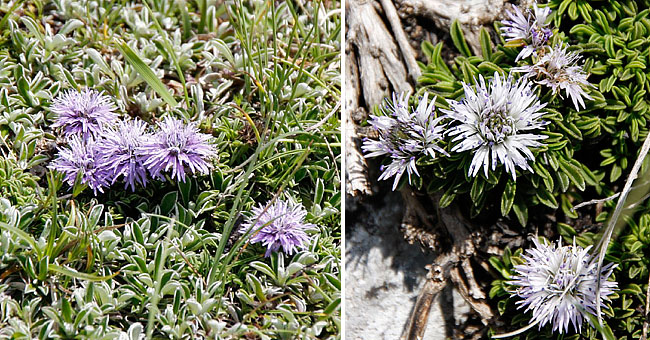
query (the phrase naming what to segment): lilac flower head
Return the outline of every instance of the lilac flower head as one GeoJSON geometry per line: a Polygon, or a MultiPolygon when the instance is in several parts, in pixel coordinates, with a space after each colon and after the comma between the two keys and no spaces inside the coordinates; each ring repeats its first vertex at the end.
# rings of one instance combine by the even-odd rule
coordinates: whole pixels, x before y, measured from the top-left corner
{"type": "Polygon", "coordinates": [[[244,234],[250,231],[252,235],[250,239],[251,244],[260,242],[267,247],[265,255],[267,258],[272,252],[277,251],[281,248],[286,253],[290,255],[299,247],[302,248],[308,242],[309,238],[305,231],[307,229],[315,228],[315,224],[305,223],[304,219],[307,213],[305,209],[299,204],[290,202],[286,202],[278,199],[264,211],[265,207],[269,204],[261,204],[252,209],[252,214],[242,226],[240,232],[244,234]]]}
{"type": "Polygon", "coordinates": [[[52,127],[62,127],[64,132],[67,136],[74,135],[79,135],[84,139],[93,138],[98,139],[104,127],[111,124],[118,119],[117,115],[113,112],[115,108],[110,98],[94,90],[86,89],[81,92],[71,89],[57,96],[51,106],[51,111],[59,115],[52,127]]]}
{"type": "Polygon", "coordinates": [[[147,132],[147,124],[140,120],[125,120],[119,122],[114,126],[106,129],[102,140],[99,140],[98,147],[102,155],[102,161],[109,172],[112,179],[111,185],[120,177],[124,177],[125,185],[125,190],[129,185],[132,191],[135,191],[135,182],[145,186],[147,182],[147,171],[143,164],[143,157],[138,154],[138,150],[149,141],[150,136],[147,132]]]}
{"type": "Polygon", "coordinates": [[[517,302],[520,308],[526,307],[526,312],[532,309],[533,317],[533,322],[539,322],[539,328],[548,323],[552,324],[553,330],[562,333],[568,332],[569,323],[573,324],[575,330],[579,333],[584,319],[591,323],[588,314],[596,315],[597,303],[606,308],[605,301],[609,301],[608,295],[612,294],[617,288],[617,282],[607,281],[616,265],[611,264],[604,266],[601,272],[597,273],[597,260],[588,253],[591,246],[585,248],[575,245],[575,239],[573,245],[562,246],[559,240],[556,245],[545,242],[541,243],[535,238],[535,248],[526,250],[526,255],[522,256],[526,263],[514,266],[516,274],[510,283],[518,287],[515,294],[523,299],[517,302]],[[601,283],[600,298],[596,297],[598,275],[601,283]]]}
{"type": "Polygon", "coordinates": [[[448,129],[447,134],[455,137],[451,142],[460,142],[453,147],[451,151],[456,152],[464,152],[473,149],[474,155],[467,175],[476,176],[482,166],[487,178],[489,165],[494,171],[498,163],[503,164],[508,172],[516,179],[515,166],[533,172],[527,161],[533,160],[534,156],[528,148],[541,146],[540,140],[547,136],[528,133],[528,131],[542,128],[547,124],[541,118],[544,114],[541,110],[546,104],[540,103],[527,80],[521,78],[514,82],[510,76],[506,79],[495,72],[493,78],[487,86],[481,74],[475,90],[467,84],[463,83],[465,98],[460,101],[449,100],[451,110],[441,110],[457,123],[453,128],[448,129]]]}
{"type": "Polygon", "coordinates": [[[584,90],[582,86],[594,86],[587,81],[587,75],[583,70],[581,66],[575,65],[581,57],[576,53],[567,51],[567,47],[562,47],[557,45],[542,56],[534,65],[530,65],[514,68],[513,71],[518,72],[526,72],[525,76],[536,79],[538,83],[551,88],[555,95],[561,88],[571,98],[575,107],[579,111],[581,106],[586,108],[583,98],[592,99],[584,90]]]}
{"type": "Polygon", "coordinates": [[[527,8],[525,16],[518,6],[513,6],[514,12],[506,11],[511,20],[502,20],[504,26],[500,28],[506,41],[511,42],[519,42],[526,45],[516,58],[516,61],[526,58],[545,44],[552,35],[552,31],[547,26],[546,22],[551,10],[549,7],[539,8],[536,3],[533,6],[533,11],[527,8]]]}
{"type": "Polygon", "coordinates": [[[87,184],[93,190],[96,196],[98,190],[103,193],[103,187],[109,186],[108,178],[110,173],[101,161],[101,153],[97,147],[97,143],[92,138],[84,140],[79,136],[74,135],[69,138],[68,142],[69,148],[63,148],[59,150],[56,158],[49,167],[65,174],[65,181],[72,187],[78,175],[81,174],[81,183],[87,184]]]}
{"type": "Polygon", "coordinates": [[[187,124],[176,118],[168,117],[158,124],[159,129],[138,151],[138,155],[142,157],[144,166],[149,169],[152,176],[162,178],[162,172],[171,171],[171,177],[181,181],[185,181],[186,172],[208,174],[211,167],[209,160],[216,156],[216,148],[209,143],[210,136],[200,132],[194,124],[187,124]]]}
{"type": "Polygon", "coordinates": [[[379,179],[387,179],[394,176],[393,191],[397,186],[401,177],[406,172],[410,181],[413,173],[419,176],[416,165],[416,158],[422,155],[426,155],[436,159],[436,152],[449,156],[438,144],[443,135],[444,127],[440,122],[443,118],[435,118],[435,97],[429,102],[427,93],[420,99],[417,108],[413,111],[408,105],[409,94],[403,94],[399,97],[394,93],[392,102],[386,99],[384,109],[385,116],[370,116],[369,124],[379,133],[379,140],[365,139],[362,149],[367,153],[365,157],[373,157],[386,154],[390,156],[392,161],[388,166],[384,167],[379,179]]]}

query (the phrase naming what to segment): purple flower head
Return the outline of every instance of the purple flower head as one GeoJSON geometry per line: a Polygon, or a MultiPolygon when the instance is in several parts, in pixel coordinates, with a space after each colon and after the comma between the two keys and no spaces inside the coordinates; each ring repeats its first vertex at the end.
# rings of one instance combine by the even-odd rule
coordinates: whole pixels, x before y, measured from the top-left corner
{"type": "Polygon", "coordinates": [[[435,118],[435,97],[429,102],[427,93],[420,99],[416,109],[409,108],[408,103],[409,97],[407,93],[398,97],[394,92],[392,101],[386,100],[382,116],[370,116],[369,124],[378,132],[378,140],[365,139],[362,150],[367,153],[365,157],[374,157],[382,155],[389,155],[393,161],[387,166],[383,167],[379,180],[387,179],[394,176],[393,191],[397,186],[401,177],[406,172],[410,181],[413,173],[419,176],[417,171],[416,160],[420,155],[427,155],[435,159],[438,153],[450,156],[438,144],[442,138],[445,126],[439,122],[444,118],[435,118]]]}
{"type": "Polygon", "coordinates": [[[537,79],[538,83],[551,88],[555,95],[561,88],[570,97],[578,112],[581,106],[586,108],[583,98],[592,99],[584,90],[583,86],[594,86],[587,81],[587,75],[583,70],[581,66],[575,65],[581,57],[576,53],[567,51],[567,46],[557,45],[542,56],[534,65],[530,65],[514,68],[513,72],[526,72],[525,77],[537,79]]]}
{"type": "Polygon", "coordinates": [[[526,16],[518,6],[513,6],[514,12],[506,11],[511,20],[502,20],[504,26],[500,28],[506,41],[511,42],[519,42],[526,45],[516,58],[516,61],[526,58],[532,54],[544,45],[552,35],[552,31],[547,26],[546,22],[551,10],[549,7],[539,8],[535,2],[532,12],[531,9],[526,10],[526,16]]]}
{"type": "Polygon", "coordinates": [[[92,138],[84,140],[79,136],[74,135],[69,138],[68,143],[69,147],[60,149],[56,158],[49,167],[63,173],[66,181],[72,187],[77,177],[81,172],[81,182],[92,188],[96,196],[98,190],[103,193],[103,187],[109,186],[109,172],[101,161],[101,154],[96,143],[92,138]]]}
{"type": "Polygon", "coordinates": [[[51,111],[59,115],[52,127],[62,127],[66,136],[76,135],[80,136],[84,139],[93,138],[98,139],[104,127],[110,125],[118,119],[117,115],[113,112],[115,108],[110,98],[94,90],[89,89],[79,92],[71,88],[57,97],[53,102],[51,106],[51,111]]]}
{"type": "Polygon", "coordinates": [[[533,92],[531,84],[523,77],[513,82],[512,77],[501,77],[496,71],[488,86],[481,74],[475,90],[467,84],[463,83],[465,97],[462,101],[447,100],[450,104],[450,110],[442,110],[447,116],[455,121],[456,125],[446,131],[447,135],[456,136],[451,142],[459,142],[450,150],[454,152],[464,152],[473,149],[474,155],[469,168],[468,176],[476,176],[482,167],[487,178],[490,165],[493,171],[499,162],[504,165],[506,170],[516,179],[515,166],[525,170],[533,171],[528,164],[528,160],[533,160],[534,156],[528,148],[541,146],[540,140],[547,136],[528,133],[528,131],[542,128],[547,124],[541,119],[544,114],[541,110],[546,104],[541,104],[537,97],[533,92]]]}
{"type": "Polygon", "coordinates": [[[102,156],[102,161],[105,167],[109,172],[112,179],[111,185],[120,177],[124,177],[125,185],[125,190],[129,185],[132,191],[135,191],[135,182],[145,186],[147,182],[147,171],[143,164],[143,158],[136,153],[149,140],[150,136],[147,132],[147,124],[140,120],[127,120],[125,121],[120,121],[113,127],[106,128],[103,135],[103,139],[98,142],[98,148],[102,156]]]}
{"type": "Polygon", "coordinates": [[[162,172],[171,171],[171,177],[184,182],[187,169],[193,174],[197,172],[207,175],[211,166],[209,162],[210,158],[216,157],[216,148],[209,143],[210,136],[200,132],[194,124],[187,124],[176,118],[168,117],[158,124],[159,129],[139,150],[137,154],[143,158],[144,165],[154,177],[163,178],[162,172]]]}
{"type": "Polygon", "coordinates": [[[289,255],[293,254],[297,247],[303,248],[310,238],[305,232],[306,229],[315,228],[315,224],[305,223],[304,219],[307,214],[306,210],[299,204],[283,201],[278,199],[264,211],[267,204],[261,204],[252,209],[252,214],[242,226],[240,232],[244,234],[250,231],[251,235],[250,244],[261,242],[267,249],[265,255],[267,258],[273,252],[278,250],[282,247],[283,251],[289,255]]]}
{"type": "Polygon", "coordinates": [[[597,304],[604,308],[608,298],[617,288],[617,282],[607,280],[611,275],[615,265],[610,264],[603,267],[601,272],[597,273],[597,259],[591,256],[588,252],[591,247],[583,248],[576,245],[574,240],[573,245],[562,246],[560,240],[556,244],[541,243],[535,238],[535,248],[526,250],[526,254],[522,256],[525,263],[514,266],[516,274],[510,283],[518,287],[513,294],[523,299],[517,302],[520,308],[526,307],[526,312],[532,309],[533,317],[533,322],[538,322],[540,328],[548,323],[552,324],[553,330],[562,333],[568,332],[569,323],[573,324],[575,330],[579,333],[584,320],[591,322],[587,314],[596,315],[597,304]],[[601,283],[600,298],[597,300],[596,294],[598,275],[601,283]]]}

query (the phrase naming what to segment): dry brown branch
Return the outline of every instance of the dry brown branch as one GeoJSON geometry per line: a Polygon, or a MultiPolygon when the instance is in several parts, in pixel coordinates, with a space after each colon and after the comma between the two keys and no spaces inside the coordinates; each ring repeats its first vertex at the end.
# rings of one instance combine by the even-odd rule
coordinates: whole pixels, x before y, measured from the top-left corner
{"type": "Polygon", "coordinates": [[[489,321],[494,315],[489,305],[484,301],[478,299],[474,299],[471,295],[470,290],[467,283],[463,279],[460,269],[457,267],[453,267],[450,272],[450,277],[453,283],[454,282],[456,287],[458,288],[459,292],[466,302],[468,302],[472,309],[478,313],[481,317],[483,324],[487,325],[489,321]]]}
{"type": "Polygon", "coordinates": [[[391,0],[380,0],[386,16],[391,26],[393,33],[402,53],[403,58],[408,70],[411,80],[415,84],[422,73],[416,61],[416,55],[407,39],[406,33],[405,33],[395,7],[391,0]]]}
{"type": "Polygon", "coordinates": [[[422,339],[425,332],[431,306],[436,297],[444,288],[446,284],[446,279],[443,268],[438,265],[429,266],[427,269],[429,269],[426,282],[419,295],[405,330],[400,339],[401,340],[422,339]]]}
{"type": "Polygon", "coordinates": [[[358,65],[361,95],[367,107],[372,107],[379,104],[391,91],[400,92],[407,92],[413,90],[407,79],[407,73],[397,46],[394,39],[373,5],[373,1],[363,0],[351,0],[346,2],[346,13],[347,29],[346,52],[348,61],[354,56],[358,65]]]}
{"type": "Polygon", "coordinates": [[[365,195],[369,195],[371,191],[367,178],[367,164],[363,156],[358,149],[356,144],[357,138],[357,126],[352,118],[352,114],[355,110],[359,110],[359,99],[360,91],[357,65],[354,51],[350,51],[347,63],[345,85],[346,91],[346,95],[345,99],[346,103],[344,113],[344,124],[346,131],[345,135],[346,165],[346,190],[349,195],[354,196],[360,194],[365,195]]]}

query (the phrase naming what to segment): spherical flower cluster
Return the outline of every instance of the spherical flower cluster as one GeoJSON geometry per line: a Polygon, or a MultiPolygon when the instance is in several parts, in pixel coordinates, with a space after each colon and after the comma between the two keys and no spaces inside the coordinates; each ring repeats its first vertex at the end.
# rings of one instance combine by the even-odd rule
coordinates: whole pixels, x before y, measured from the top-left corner
{"type": "Polygon", "coordinates": [[[147,131],[147,124],[139,119],[119,121],[115,126],[107,127],[105,130],[104,137],[99,144],[99,148],[103,157],[103,166],[107,168],[112,179],[111,185],[120,177],[124,177],[125,188],[130,186],[132,191],[135,191],[135,184],[138,183],[146,187],[147,179],[147,170],[143,163],[144,156],[142,150],[143,145],[150,139],[150,135],[147,131]]]}
{"type": "Polygon", "coordinates": [[[369,122],[379,135],[379,140],[366,139],[362,147],[366,153],[366,157],[373,157],[388,154],[392,160],[390,164],[382,168],[381,180],[394,177],[393,191],[397,186],[402,176],[406,171],[410,184],[412,173],[418,175],[416,164],[416,159],[422,155],[427,155],[434,159],[438,153],[450,156],[447,152],[437,144],[442,138],[445,126],[439,122],[444,118],[435,118],[435,97],[429,102],[427,93],[419,101],[418,105],[414,111],[408,106],[409,96],[404,94],[398,97],[394,93],[392,102],[387,100],[384,107],[384,116],[371,116],[369,122]]]}
{"type": "Polygon", "coordinates": [[[506,11],[511,20],[505,20],[501,22],[505,25],[501,29],[506,41],[513,43],[518,43],[526,45],[518,55],[516,61],[527,58],[545,45],[548,40],[552,35],[552,31],[548,28],[547,19],[551,11],[549,7],[539,8],[535,2],[532,12],[529,8],[525,16],[519,7],[514,6],[514,12],[506,11]]]}
{"type": "Polygon", "coordinates": [[[253,208],[251,216],[247,220],[242,226],[240,230],[241,234],[251,233],[250,244],[261,242],[267,249],[265,255],[267,258],[273,252],[277,251],[281,248],[286,253],[290,255],[299,247],[302,248],[308,242],[309,238],[305,230],[317,227],[313,224],[304,222],[304,219],[307,214],[306,210],[299,204],[277,200],[272,204],[267,203],[253,208]]]}
{"type": "Polygon", "coordinates": [[[529,78],[536,79],[538,83],[550,87],[555,95],[561,88],[571,98],[575,107],[579,111],[581,105],[584,109],[586,106],[583,98],[592,99],[584,90],[582,86],[594,86],[587,81],[587,76],[581,66],[575,65],[581,57],[576,53],[566,51],[568,46],[562,47],[558,45],[553,48],[549,48],[534,65],[527,65],[512,69],[516,72],[526,72],[525,76],[529,78]]]}
{"type": "Polygon", "coordinates": [[[527,160],[534,160],[534,156],[528,148],[541,146],[539,140],[546,139],[544,135],[528,133],[529,131],[543,128],[547,123],[541,119],[544,113],[541,109],[547,104],[541,104],[528,81],[524,79],[513,81],[511,77],[505,78],[495,72],[493,78],[487,86],[483,77],[479,75],[479,81],[474,91],[468,84],[463,83],[465,98],[460,101],[449,100],[451,110],[441,110],[456,123],[447,131],[448,135],[454,137],[452,142],[459,142],[452,147],[451,151],[459,153],[474,149],[474,155],[469,168],[468,175],[476,176],[482,167],[487,178],[490,166],[494,171],[498,163],[503,164],[508,172],[516,179],[515,167],[532,171],[527,160]]]}
{"type": "Polygon", "coordinates": [[[77,135],[81,137],[85,140],[91,138],[98,138],[103,130],[103,126],[113,124],[118,118],[114,111],[115,108],[110,98],[94,90],[88,89],[80,92],[73,89],[70,89],[57,97],[53,102],[50,110],[58,115],[52,127],[61,127],[66,135],[77,135]]]}
{"type": "Polygon", "coordinates": [[[210,164],[207,160],[215,154],[214,147],[208,143],[209,135],[200,133],[197,127],[192,124],[188,125],[177,119],[168,117],[159,124],[159,130],[141,147],[141,153],[144,159],[143,164],[150,172],[155,177],[162,177],[163,171],[171,171],[171,177],[184,182],[186,170],[189,169],[193,174],[197,172],[204,173],[208,173],[210,164]]]}
{"type": "Polygon", "coordinates": [[[158,132],[151,132],[147,124],[140,120],[116,120],[115,115],[112,111],[96,108],[92,110],[92,105],[88,104],[84,112],[93,114],[92,125],[86,116],[76,114],[78,108],[84,106],[78,103],[104,103],[100,107],[109,107],[108,99],[104,98],[100,100],[94,97],[97,93],[91,90],[75,93],[68,91],[54,101],[59,117],[65,117],[65,124],[61,123],[57,126],[63,126],[64,137],[68,143],[68,147],[62,148],[50,167],[64,173],[66,181],[71,186],[81,173],[81,182],[91,187],[95,193],[123,178],[125,185],[135,191],[136,183],[145,186],[149,175],[155,178],[164,178],[163,173],[171,171],[171,177],[179,181],[185,181],[186,172],[208,174],[211,166],[210,160],[216,156],[216,148],[209,142],[210,136],[202,133],[192,124],[186,124],[179,119],[167,117],[159,126],[158,132]]]}
{"type": "Polygon", "coordinates": [[[91,138],[84,140],[81,136],[73,135],[68,139],[69,148],[60,149],[57,157],[50,166],[64,174],[65,181],[71,186],[74,184],[78,176],[81,176],[81,183],[87,184],[93,190],[96,195],[98,191],[103,193],[103,187],[109,186],[109,177],[110,179],[109,169],[104,166],[101,153],[95,140],[91,138]]]}
{"type": "Polygon", "coordinates": [[[597,273],[598,261],[588,253],[591,247],[583,248],[575,244],[564,246],[558,241],[557,245],[539,241],[534,239],[535,248],[527,250],[523,258],[525,263],[514,266],[516,274],[510,283],[518,287],[513,294],[521,298],[517,303],[520,309],[526,307],[526,312],[532,310],[533,318],[532,322],[539,323],[540,328],[550,323],[555,331],[562,333],[568,332],[569,323],[573,324],[574,329],[579,332],[585,319],[590,322],[589,314],[596,316],[597,305],[606,308],[605,303],[617,288],[617,283],[613,281],[608,281],[615,266],[611,264],[602,267],[601,273],[597,273]],[[600,276],[600,295],[597,296],[597,283],[600,276]]]}

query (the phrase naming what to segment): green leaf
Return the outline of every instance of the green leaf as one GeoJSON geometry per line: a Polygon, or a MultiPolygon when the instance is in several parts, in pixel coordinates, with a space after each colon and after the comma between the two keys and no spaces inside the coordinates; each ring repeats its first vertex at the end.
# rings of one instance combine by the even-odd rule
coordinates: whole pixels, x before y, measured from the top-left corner
{"type": "Polygon", "coordinates": [[[483,58],[487,60],[491,60],[492,56],[492,46],[490,37],[488,31],[483,27],[481,27],[480,34],[480,41],[482,53],[483,58]]]}
{"type": "Polygon", "coordinates": [[[324,184],[322,179],[318,178],[316,181],[316,185],[313,203],[317,205],[321,203],[324,193],[324,184]]]}
{"type": "Polygon", "coordinates": [[[62,304],[61,308],[63,320],[68,323],[72,323],[73,321],[73,311],[70,304],[69,300],[66,298],[64,298],[60,300],[62,304]]]}
{"type": "Polygon", "coordinates": [[[566,237],[572,237],[577,235],[577,233],[574,228],[569,225],[564,223],[558,222],[557,225],[557,229],[559,234],[566,237]]]}
{"type": "Polygon", "coordinates": [[[488,61],[483,61],[485,62],[481,62],[478,66],[478,68],[482,73],[487,74],[494,74],[492,73],[497,72],[500,74],[505,74],[504,70],[496,64],[488,61]]]}
{"type": "Polygon", "coordinates": [[[563,158],[559,159],[560,170],[569,177],[569,178],[580,191],[585,191],[585,180],[582,174],[581,169],[572,164],[563,158]]]}
{"type": "Polygon", "coordinates": [[[172,107],[178,106],[177,102],[167,89],[167,88],[151,69],[148,65],[144,63],[140,57],[125,43],[117,44],[117,47],[125,58],[137,72],[151,87],[155,91],[159,94],[164,101],[172,107]]]}
{"type": "Polygon", "coordinates": [[[558,204],[555,198],[551,192],[547,190],[543,189],[540,189],[536,191],[536,196],[541,203],[553,209],[557,209],[558,208],[558,204]]]}
{"type": "Polygon", "coordinates": [[[512,209],[515,213],[517,217],[519,222],[522,226],[526,226],[528,217],[528,208],[525,203],[521,202],[516,202],[512,207],[512,209]]]}
{"type": "Polygon", "coordinates": [[[504,191],[502,195],[501,204],[501,210],[502,216],[507,216],[511,209],[513,205],[516,191],[516,182],[510,179],[509,179],[505,187],[504,191]]]}
{"type": "Polygon", "coordinates": [[[618,293],[621,294],[630,294],[639,295],[643,294],[643,290],[642,289],[638,284],[631,283],[627,285],[618,293]]]}
{"type": "Polygon", "coordinates": [[[337,299],[333,301],[324,309],[323,313],[327,315],[331,315],[333,313],[337,310],[338,310],[341,303],[341,298],[337,298],[337,299]]]}
{"type": "Polygon", "coordinates": [[[163,215],[167,215],[173,208],[177,201],[178,195],[176,191],[174,191],[166,194],[165,195],[162,199],[160,205],[161,212],[163,215]]]}
{"type": "Polygon", "coordinates": [[[440,199],[439,204],[440,208],[444,208],[449,206],[452,203],[456,196],[457,195],[451,192],[452,191],[448,191],[444,193],[440,199]]]}
{"type": "Polygon", "coordinates": [[[105,281],[111,279],[120,273],[118,272],[108,276],[100,276],[93,274],[82,273],[72,269],[66,267],[53,264],[49,264],[49,270],[56,273],[68,276],[73,278],[90,281],[105,281]]]}
{"type": "Polygon", "coordinates": [[[619,165],[615,164],[612,167],[610,174],[610,182],[615,182],[622,174],[622,169],[619,165]]]}
{"type": "Polygon", "coordinates": [[[34,106],[34,100],[32,92],[31,94],[29,83],[24,79],[26,78],[19,78],[17,83],[17,87],[18,91],[21,96],[25,101],[25,103],[29,106],[34,106]]]}
{"type": "Polygon", "coordinates": [[[510,274],[509,272],[500,259],[496,257],[490,257],[488,261],[492,266],[495,269],[506,279],[510,279],[510,274]]]}
{"type": "Polygon", "coordinates": [[[193,182],[191,179],[184,182],[180,181],[178,183],[179,192],[181,193],[181,197],[183,204],[186,208],[189,204],[190,194],[193,182]]]}
{"type": "Polygon", "coordinates": [[[0,221],[0,229],[4,229],[15,235],[19,238],[25,241],[30,245],[32,249],[36,250],[39,258],[40,258],[42,254],[42,250],[37,244],[35,239],[30,235],[24,231],[15,227],[14,227],[0,221]]]}
{"type": "Polygon", "coordinates": [[[472,56],[472,54],[466,41],[459,21],[456,18],[451,25],[450,34],[453,42],[457,49],[466,57],[472,56]]]}

